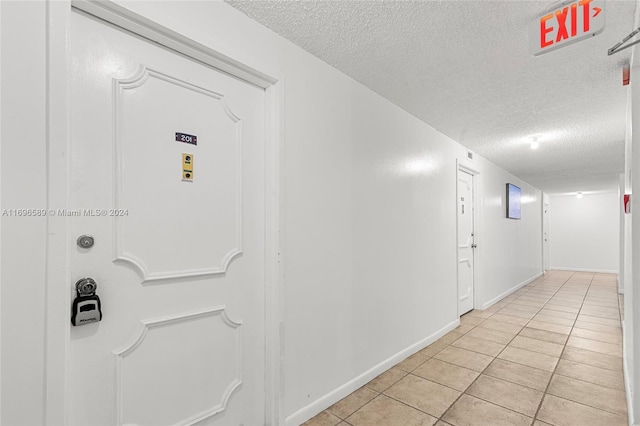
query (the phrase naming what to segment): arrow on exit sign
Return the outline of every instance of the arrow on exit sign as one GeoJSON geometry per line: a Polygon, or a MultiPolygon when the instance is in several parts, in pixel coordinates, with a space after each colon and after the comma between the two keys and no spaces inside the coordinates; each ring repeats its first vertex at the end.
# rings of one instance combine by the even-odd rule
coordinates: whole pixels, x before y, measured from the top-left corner
{"type": "Polygon", "coordinates": [[[530,26],[530,37],[529,44],[531,53],[536,56],[549,52],[587,38],[598,35],[603,31],[605,24],[605,0],[571,0],[554,4],[536,19],[530,26]]]}

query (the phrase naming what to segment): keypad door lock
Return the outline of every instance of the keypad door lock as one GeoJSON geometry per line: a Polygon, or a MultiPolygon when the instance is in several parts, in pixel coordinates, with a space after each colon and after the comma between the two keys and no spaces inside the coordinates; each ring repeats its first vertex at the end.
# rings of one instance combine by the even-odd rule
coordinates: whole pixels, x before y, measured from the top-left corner
{"type": "Polygon", "coordinates": [[[75,289],[77,294],[72,306],[72,311],[71,322],[74,326],[78,326],[100,321],[102,320],[101,303],[100,298],[95,294],[97,289],[97,283],[91,278],[82,278],[76,282],[75,289]]]}

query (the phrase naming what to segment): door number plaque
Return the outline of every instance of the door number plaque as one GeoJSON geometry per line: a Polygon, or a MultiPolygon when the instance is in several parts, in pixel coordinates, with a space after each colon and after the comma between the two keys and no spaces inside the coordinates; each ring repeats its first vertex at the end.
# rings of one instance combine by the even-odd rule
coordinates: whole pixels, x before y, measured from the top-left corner
{"type": "Polygon", "coordinates": [[[187,153],[182,153],[182,181],[193,182],[193,154],[187,153]]]}
{"type": "Polygon", "coordinates": [[[197,136],[176,132],[175,135],[175,140],[178,142],[189,143],[187,144],[197,145],[197,136]]]}

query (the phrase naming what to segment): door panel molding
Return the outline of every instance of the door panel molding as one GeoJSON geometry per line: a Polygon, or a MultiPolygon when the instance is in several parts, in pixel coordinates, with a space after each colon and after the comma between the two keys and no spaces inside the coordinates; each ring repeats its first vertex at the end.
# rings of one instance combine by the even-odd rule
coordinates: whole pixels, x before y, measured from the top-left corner
{"type": "MultiPolygon", "coordinates": [[[[222,145],[231,145],[231,141],[218,141],[219,150],[228,149],[235,158],[223,158],[215,160],[235,167],[233,174],[235,179],[234,188],[226,193],[226,187],[218,188],[212,195],[221,203],[232,203],[235,212],[226,217],[225,225],[215,227],[210,234],[198,232],[191,236],[191,243],[197,248],[206,247],[208,255],[202,264],[192,267],[183,268],[179,265],[170,263],[171,259],[163,259],[157,263],[164,267],[173,266],[170,270],[160,270],[149,267],[143,256],[134,254],[136,248],[128,249],[128,242],[135,245],[136,241],[128,236],[124,226],[129,217],[117,215],[114,219],[114,262],[121,262],[131,265],[141,277],[142,283],[172,279],[225,274],[231,262],[242,253],[243,228],[242,219],[242,120],[233,113],[225,101],[224,95],[193,84],[160,71],[142,65],[133,76],[120,79],[113,78],[113,88],[114,158],[114,198],[116,210],[124,210],[134,207],[123,201],[125,190],[136,184],[136,180],[125,182],[125,163],[129,160],[126,154],[127,146],[124,133],[126,119],[130,119],[132,112],[124,113],[127,96],[130,90],[133,96],[150,81],[156,79],[218,101],[225,115],[235,128],[234,148],[222,145]],[[228,235],[226,223],[231,220],[235,221],[235,235],[228,235]],[[236,200],[224,200],[230,197],[236,200]]],[[[207,173],[218,174],[218,181],[223,182],[228,179],[219,172],[221,164],[211,168],[207,173]]],[[[150,230],[149,239],[157,232],[169,233],[177,231],[165,228],[150,230]]],[[[233,208],[222,210],[216,209],[218,216],[233,208]]],[[[184,248],[176,244],[171,246],[180,251],[184,248]]],[[[173,240],[180,240],[179,236],[174,236],[173,240]]],[[[135,227],[140,233],[142,228],[135,227]]],[[[158,98],[162,97],[162,93],[158,93],[158,98]]],[[[128,203],[135,203],[135,198],[128,203]]],[[[147,238],[142,236],[143,243],[147,238]]],[[[204,167],[198,164],[200,170],[204,167]]],[[[211,217],[211,222],[217,222],[211,217]]],[[[131,162],[136,163],[135,157],[131,162]]]]}
{"type": "MultiPolygon", "coordinates": [[[[185,323],[209,317],[218,317],[225,326],[230,329],[233,335],[233,354],[227,354],[233,358],[235,363],[231,380],[219,397],[220,402],[214,406],[176,423],[176,425],[192,425],[211,417],[226,410],[230,399],[235,390],[242,385],[242,328],[242,321],[234,321],[227,314],[225,305],[189,312],[165,316],[141,321],[142,328],[129,344],[113,351],[115,359],[116,418],[118,426],[129,424],[125,419],[125,360],[140,348],[153,330],[179,326],[185,323]]],[[[216,342],[221,351],[226,346],[219,337],[216,342]]],[[[209,333],[209,337],[214,340],[213,334],[209,333]]],[[[204,370],[205,366],[201,366],[200,371],[204,370]]],[[[166,353],[167,350],[155,352],[166,353]]]]}

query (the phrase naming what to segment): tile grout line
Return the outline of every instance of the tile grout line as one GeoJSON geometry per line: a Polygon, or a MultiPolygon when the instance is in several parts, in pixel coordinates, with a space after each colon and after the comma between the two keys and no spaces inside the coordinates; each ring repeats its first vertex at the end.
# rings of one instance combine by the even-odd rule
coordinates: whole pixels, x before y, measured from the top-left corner
{"type": "MultiPolygon", "coordinates": [[[[539,420],[538,417],[540,410],[545,399],[548,394],[548,391],[557,369],[559,365],[563,355],[566,349],[568,342],[571,337],[571,333],[579,316],[590,288],[593,278],[592,278],[582,299],[581,305],[570,331],[568,335],[562,350],[558,358],[558,362],[557,362],[551,375],[548,382],[535,414],[533,418],[533,423],[537,420],[539,420]]],[[[568,279],[558,291],[564,287],[568,283],[568,279]]]]}
{"type": "MultiPolygon", "coordinates": [[[[383,395],[387,398],[437,419],[436,422],[440,420],[444,422],[443,418],[464,394],[473,397],[515,413],[529,417],[528,415],[491,401],[488,401],[480,397],[476,397],[467,393],[467,392],[495,361],[502,352],[507,349],[516,337],[518,337],[523,330],[528,327],[529,323],[534,320],[536,316],[550,304],[562,305],[552,299],[568,285],[571,279],[577,272],[573,272],[564,282],[549,282],[548,284],[561,284],[547,299],[542,290],[548,291],[544,287],[533,294],[529,294],[541,285],[545,283],[544,279],[540,281],[532,287],[528,289],[523,293],[513,299],[486,317],[481,316],[477,316],[481,321],[476,324],[466,324],[471,326],[467,332],[456,332],[460,335],[455,339],[448,343],[440,350],[431,355],[425,355],[426,359],[421,363],[410,371],[399,369],[404,375],[399,379],[395,381],[380,392],[366,385],[362,385],[369,391],[373,392],[374,396],[368,401],[346,416],[344,418],[334,413],[327,411],[330,414],[336,417],[341,422],[337,423],[351,424],[348,421],[353,415],[383,395]],[[509,333],[503,330],[482,327],[482,323],[490,319],[502,309],[511,307],[518,311],[517,306],[533,308],[537,307],[520,303],[515,303],[519,298],[527,296],[538,299],[546,299],[543,305],[537,308],[537,309],[531,318],[525,318],[512,315],[511,316],[528,320],[524,325],[516,324],[495,320],[496,321],[514,325],[520,328],[518,332],[509,340],[503,349],[494,356],[471,349],[452,345],[457,341],[468,335],[473,329],[480,328],[505,333],[509,333]],[[384,393],[389,389],[409,375],[412,375],[413,377],[426,380],[460,393],[460,394],[447,408],[439,417],[434,416],[427,412],[384,393]],[[472,371],[479,374],[466,388],[463,392],[446,384],[440,383],[437,381],[414,374],[417,369],[432,359],[460,368],[472,371]],[[450,347],[465,350],[479,355],[491,357],[492,359],[486,367],[481,372],[435,357],[440,353],[450,347]]],[[[558,367],[567,346],[569,340],[575,327],[582,310],[585,306],[586,302],[595,280],[595,275],[593,275],[587,286],[586,291],[583,293],[581,303],[577,313],[569,312],[566,313],[575,314],[575,318],[572,322],[571,328],[563,346],[557,362],[551,375],[534,416],[532,422],[536,421],[544,399],[548,394],[548,390],[552,380],[555,375],[571,378],[571,379],[581,381],[610,389],[619,390],[615,388],[574,378],[570,376],[566,376],[556,373],[558,367]]],[[[566,398],[571,401],[580,404],[621,417],[621,415],[596,407],[566,398]]],[[[539,390],[534,388],[497,377],[486,375],[489,377],[518,385],[540,392],[539,390]]],[[[616,300],[618,304],[618,320],[622,323],[620,304],[620,299],[618,294],[616,294],[616,300]]],[[[475,339],[482,340],[490,343],[501,344],[502,343],[480,337],[468,336],[475,339]]],[[[520,365],[542,371],[548,372],[549,371],[511,361],[505,360],[520,365]]],[[[522,348],[521,349],[545,355],[549,355],[548,353],[532,351],[530,349],[522,348]]],[[[564,334],[541,329],[541,331],[551,333],[564,334]]],[[[529,338],[535,340],[539,340],[542,342],[548,342],[541,339],[529,338]]],[[[526,309],[522,311],[532,315],[526,309]]],[[[396,367],[394,366],[385,371],[386,372],[396,367]]],[[[598,341],[595,339],[586,338],[584,339],[598,341]]],[[[456,330],[454,329],[441,338],[456,330]]],[[[609,308],[609,306],[604,306],[604,308],[609,308]]],[[[511,315],[507,313],[502,315],[511,315]]],[[[476,317],[475,315],[471,317],[476,317]]]]}
{"type": "MultiPolygon", "coordinates": [[[[406,373],[406,375],[411,374],[420,378],[431,381],[459,392],[465,392],[458,389],[454,388],[449,385],[442,383],[430,378],[426,378],[413,373],[416,370],[422,365],[427,362],[433,359],[456,367],[461,368],[477,373],[482,374],[486,374],[485,371],[488,367],[487,367],[481,372],[453,363],[449,361],[438,358],[436,358],[436,355],[443,351],[446,347],[432,356],[431,356],[422,364],[410,372],[408,372],[405,370],[400,370],[406,373]]],[[[521,328],[519,332],[515,334],[513,339],[509,341],[501,351],[496,355],[491,355],[474,350],[453,345],[456,341],[466,336],[467,333],[463,334],[459,339],[457,339],[447,346],[451,346],[481,355],[486,356],[493,358],[494,362],[497,357],[509,344],[514,338],[519,336],[522,329],[526,328],[526,324],[522,326],[515,324],[513,324],[521,328]]],[[[540,391],[539,389],[534,388],[502,378],[490,375],[488,376],[514,384],[520,385],[529,389],[540,391]]],[[[549,371],[519,363],[515,361],[508,360],[504,360],[518,365],[549,373],[549,371]]],[[[478,337],[468,336],[478,340],[482,340],[491,343],[495,343],[501,345],[503,344],[478,337]]],[[[545,355],[549,355],[544,353],[532,351],[528,349],[522,349],[545,355]]],[[[481,327],[482,322],[472,327],[474,328],[481,327]]],[[[531,338],[533,340],[538,340],[542,342],[549,343],[553,342],[549,342],[543,341],[539,339],[531,338]]],[[[501,330],[488,329],[488,330],[499,331],[501,330]]],[[[486,320],[491,319],[491,317],[487,317],[486,320]]],[[[540,331],[546,331],[545,329],[540,331]]],[[[560,332],[555,334],[561,334],[560,332]]]]}
{"type": "MultiPolygon", "coordinates": [[[[576,314],[575,312],[576,317],[573,321],[573,325],[572,325],[568,335],[567,334],[567,339],[563,345],[563,349],[559,356],[554,358],[558,358],[558,362],[554,368],[554,372],[551,372],[551,376],[547,385],[547,389],[543,393],[543,398],[547,395],[547,391],[551,380],[555,375],[561,376],[591,384],[618,391],[619,389],[612,388],[608,386],[579,379],[576,379],[572,377],[563,375],[556,372],[558,365],[561,359],[568,342],[568,340],[572,334],[571,334],[581,312],[583,306],[586,302],[588,298],[589,293],[591,289],[594,278],[595,280],[595,275],[594,275],[588,285],[585,292],[583,293],[580,308],[576,314]]],[[[571,278],[568,278],[548,300],[536,313],[534,317],[542,310],[544,310],[549,303],[554,303],[553,298],[568,284],[573,284],[569,282],[571,278]]],[[[609,413],[617,416],[622,417],[619,413],[615,413],[601,408],[590,406],[592,405],[587,404],[567,398],[564,399],[601,411],[609,413]]],[[[476,397],[477,398],[487,402],[521,414],[526,415],[525,414],[508,408],[494,402],[484,400],[484,399],[476,397]]],[[[541,369],[523,364],[513,361],[508,361],[520,365],[521,365],[543,371],[547,371],[541,369]]],[[[497,377],[497,379],[512,383],[532,389],[527,386],[523,385],[519,383],[515,383],[508,380],[497,377]]],[[[540,352],[532,351],[528,349],[523,349],[529,351],[551,356],[551,355],[540,352]]],[[[522,329],[526,328],[530,321],[535,320],[532,317],[522,329]]],[[[536,413],[536,417],[542,403],[542,399],[538,407],[538,411],[536,413]]],[[[532,289],[528,290],[524,295],[533,290],[537,285],[532,289]]],[[[480,323],[475,327],[480,327],[482,323],[480,323]]],[[[593,340],[595,339],[584,338],[587,340],[593,340]]],[[[520,331],[514,338],[520,335],[520,331]]],[[[589,365],[587,364],[576,362],[580,364],[589,365]]],[[[485,370],[480,374],[485,374],[485,370]]],[[[496,356],[495,359],[501,359],[496,356]]],[[[547,330],[541,330],[549,332],[551,332],[547,330]]],[[[470,385],[467,389],[468,389],[472,386],[470,385]]],[[[535,390],[541,392],[537,389],[533,389],[535,390]]],[[[555,333],[558,334],[564,334],[562,333],[555,333]]],[[[533,340],[539,340],[538,338],[533,340]]],[[[603,343],[608,343],[607,341],[603,343]]],[[[534,417],[534,422],[536,419],[534,417]]],[[[510,302],[510,304],[514,302],[510,302]]],[[[537,284],[540,285],[541,283],[537,284]]],[[[491,319],[490,318],[485,319],[491,319]]]]}
{"type": "MultiPolygon", "coordinates": [[[[516,361],[499,358],[496,355],[493,360],[498,359],[508,362],[543,372],[550,373],[549,371],[528,365],[520,363],[516,361]]],[[[519,383],[503,378],[495,376],[489,375],[491,377],[528,388],[536,391],[543,392],[538,389],[519,383]]],[[[560,345],[565,345],[558,343],[550,342],[543,340],[535,338],[524,336],[520,336],[528,338],[532,340],[536,340],[545,343],[550,343],[560,345]]],[[[539,354],[551,356],[556,357],[546,353],[534,351],[530,349],[526,349],[515,347],[516,348],[532,352],[539,354]]],[[[535,329],[534,330],[563,335],[562,333],[552,332],[547,330],[535,329]]],[[[517,334],[514,338],[519,336],[521,331],[527,328],[526,323],[517,334]]],[[[439,360],[445,362],[446,362],[452,365],[458,365],[447,362],[449,361],[439,360]]],[[[474,351],[471,349],[465,349],[471,351],[482,354],[482,353],[474,351]]],[[[486,374],[484,370],[482,374],[486,374]]],[[[567,335],[568,340],[569,335],[567,335]]],[[[504,349],[506,349],[507,344],[504,349]]],[[[483,354],[489,356],[491,355],[483,354]]]]}
{"type": "MultiPolygon", "coordinates": [[[[560,398],[565,399],[572,402],[619,417],[626,417],[620,414],[588,404],[584,402],[576,401],[570,398],[564,397],[560,397],[548,393],[548,390],[551,383],[551,380],[550,380],[546,390],[545,390],[543,398],[547,395],[551,395],[560,398]]],[[[619,389],[612,388],[608,386],[579,379],[568,376],[563,375],[556,372],[559,364],[566,349],[569,339],[568,339],[564,346],[557,365],[552,374],[551,379],[555,376],[566,377],[570,379],[579,381],[613,390],[619,391],[619,389]]],[[[593,281],[595,278],[595,274],[591,281],[583,298],[583,302],[577,315],[573,325],[570,333],[568,337],[571,338],[573,330],[580,314],[582,311],[582,307],[584,306],[593,285],[593,281]]],[[[536,419],[542,404],[542,400],[536,414],[536,419]]],[[[588,365],[590,364],[583,364],[585,363],[575,362],[581,364],[588,365]]],[[[592,352],[588,350],[582,349],[589,352],[592,352]]],[[[587,340],[591,340],[593,339],[588,339],[584,338],[587,340]]]]}
{"type": "MultiPolygon", "coordinates": [[[[509,345],[519,334],[521,332],[517,332],[513,337],[507,344],[504,349],[502,349],[484,369],[480,373],[473,382],[470,383],[465,390],[466,391],[461,392],[460,396],[454,400],[438,419],[445,422],[444,417],[463,395],[467,395],[476,398],[475,396],[467,394],[468,389],[472,387],[475,382],[481,377],[488,368],[509,345]]],[[[489,403],[495,405],[513,412],[525,416],[530,417],[511,409],[489,401],[486,401],[481,398],[477,398],[489,403]]],[[[564,284],[557,289],[551,297],[555,296],[560,289],[564,286],[564,284]]],[[[520,331],[525,328],[528,323],[534,318],[532,317],[522,328],[520,331]]],[[[481,323],[490,318],[491,317],[483,319],[483,321],[474,327],[479,327],[481,323]]],[[[535,317],[542,308],[541,306],[536,312],[535,317]]],[[[535,422],[535,416],[534,416],[531,423],[535,422]]],[[[508,306],[513,302],[509,302],[508,306]]],[[[531,290],[527,290],[528,293],[531,290]]],[[[543,305],[544,306],[547,304],[543,305]]],[[[537,415],[537,410],[536,413],[537,415]]]]}
{"type": "MultiPolygon", "coordinates": [[[[466,390],[473,385],[477,379],[478,379],[497,357],[496,355],[491,362],[484,368],[472,382],[466,387],[465,391],[461,391],[446,385],[436,382],[432,380],[421,377],[412,373],[421,366],[415,368],[410,372],[406,372],[405,370],[401,370],[407,374],[390,386],[388,387],[384,391],[380,393],[365,405],[368,404],[381,395],[383,395],[400,403],[437,419],[436,421],[444,421],[442,418],[449,410],[460,398],[461,396],[465,394],[466,390]],[[403,401],[397,399],[391,396],[384,393],[384,392],[404,378],[409,375],[412,375],[421,379],[430,381],[437,384],[448,388],[461,393],[446,409],[441,416],[437,417],[418,408],[410,405],[403,401]]],[[[441,350],[436,353],[432,356],[431,356],[420,365],[422,365],[427,362],[431,359],[436,359],[443,362],[453,365],[457,367],[466,368],[446,361],[435,358],[435,354],[436,355],[452,345],[457,339],[449,343],[441,350]]],[[[483,318],[481,322],[475,325],[473,325],[472,329],[479,327],[481,323],[485,321],[495,314],[493,314],[487,318],[483,318]]],[[[499,406],[513,412],[520,414],[522,414],[508,408],[499,406]]],[[[363,407],[361,407],[349,416],[347,418],[354,414],[357,411],[363,407]]],[[[463,337],[469,332],[463,333],[461,337],[463,337]]],[[[516,334],[509,342],[519,334],[516,334]]],[[[475,372],[478,372],[475,370],[468,369],[475,372]]],[[[471,352],[477,353],[479,352],[472,351],[471,352]]],[[[487,354],[483,354],[480,353],[478,354],[485,355],[487,354]]],[[[346,421],[345,418],[341,420],[346,421]]],[[[511,303],[510,301],[507,305],[511,303]]]]}
{"type": "MultiPolygon", "coordinates": [[[[535,318],[544,307],[556,296],[569,281],[570,279],[574,274],[572,274],[567,280],[562,283],[562,284],[553,294],[543,306],[539,308],[535,315],[526,323],[520,331],[509,343],[505,349],[509,346],[509,345],[515,338],[515,337],[519,336],[521,331],[528,326],[531,321],[534,321],[535,318]]],[[[537,415],[545,395],[546,395],[546,389],[543,393],[542,397],[535,414],[533,415],[531,423],[532,425],[535,423],[537,415]]],[[[537,367],[527,366],[528,365],[518,363],[513,361],[505,360],[506,361],[512,362],[516,364],[521,365],[532,368],[535,368],[539,370],[548,372],[548,371],[536,368],[537,367]]],[[[547,389],[550,383],[556,368],[557,368],[557,363],[555,368],[554,366],[554,372],[551,372],[551,375],[547,384],[547,389]]],[[[567,342],[570,335],[569,333],[565,342],[565,347],[567,342]]],[[[497,360],[500,354],[499,353],[496,357],[497,360]]],[[[558,357],[558,362],[559,364],[560,357],[558,357]]],[[[518,413],[523,415],[525,414],[523,413],[518,413]]],[[[563,352],[561,352],[560,356],[561,356],[563,352]]],[[[538,284],[538,285],[543,283],[542,282],[538,284]]],[[[532,290],[528,290],[527,293],[530,291],[532,290]]],[[[541,330],[544,331],[549,331],[547,330],[541,330]]],[[[497,406],[498,404],[493,403],[497,406]]],[[[527,386],[521,385],[522,386],[526,387],[527,386]]],[[[532,352],[536,352],[534,351],[529,351],[532,352]]],[[[534,288],[538,286],[536,284],[536,286],[534,288]]],[[[586,298],[586,294],[585,292],[585,296],[586,298]]],[[[563,346],[563,350],[564,352],[564,348],[563,346]]],[[[549,354],[545,354],[543,355],[547,355],[549,354]]],[[[584,296],[583,299],[584,301],[584,296]]],[[[576,317],[577,319],[577,314],[576,317]]],[[[575,324],[575,319],[574,322],[575,324]]],[[[543,322],[545,321],[540,321],[543,322]]],[[[523,349],[526,350],[528,349],[523,349]]],[[[489,402],[491,401],[486,401],[489,402]]]]}
{"type": "MultiPolygon", "coordinates": [[[[576,401],[565,396],[559,397],[561,396],[551,395],[560,398],[588,407],[620,417],[624,417],[628,418],[628,412],[624,415],[588,404],[584,402],[576,401]]],[[[557,373],[554,371],[553,376],[557,375],[562,377],[566,377],[573,380],[579,381],[590,384],[616,391],[625,392],[615,388],[605,385],[588,381],[557,373]]],[[[599,352],[592,351],[587,349],[577,348],[584,351],[591,352],[611,357],[615,357],[615,356],[599,352]]],[[[584,299],[585,302],[593,284],[593,279],[590,284],[587,292],[584,299]]],[[[603,342],[588,338],[581,337],[582,339],[595,341],[600,343],[613,344],[608,342],[603,342]]],[[[579,364],[590,365],[576,361],[572,361],[579,364]]],[[[575,323],[571,331],[572,333],[575,327],[575,323]]],[[[609,318],[603,317],[597,317],[600,318],[607,319],[609,318]]],[[[597,368],[602,368],[595,366],[591,366],[597,368]]],[[[618,371],[616,370],[608,370],[611,371],[618,371]]],[[[582,311],[582,305],[580,311],[582,311]]],[[[581,327],[576,327],[579,329],[581,327]]],[[[583,304],[584,307],[584,301],[583,304]]],[[[577,317],[576,320],[577,323],[577,317]]],[[[563,351],[564,354],[564,348],[563,351]]]]}

